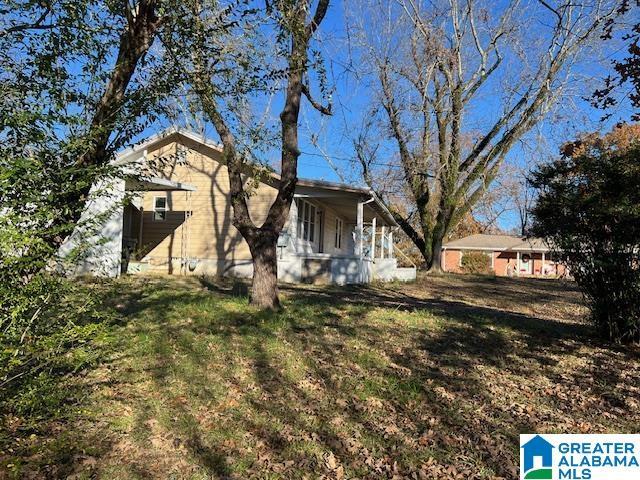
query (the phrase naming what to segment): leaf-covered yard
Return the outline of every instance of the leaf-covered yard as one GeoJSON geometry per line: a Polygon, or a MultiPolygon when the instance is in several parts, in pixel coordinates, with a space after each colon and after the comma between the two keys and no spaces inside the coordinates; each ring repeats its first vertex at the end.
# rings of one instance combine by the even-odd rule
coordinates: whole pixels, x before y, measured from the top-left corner
{"type": "Polygon", "coordinates": [[[518,464],[518,434],[530,432],[636,432],[640,419],[640,355],[636,348],[607,345],[595,340],[584,320],[585,313],[573,284],[547,280],[448,276],[421,279],[415,284],[351,288],[329,287],[284,287],[285,311],[269,315],[252,310],[232,285],[198,278],[124,278],[111,285],[109,304],[119,313],[102,347],[105,351],[102,363],[64,381],[65,402],[57,415],[34,426],[13,415],[3,415],[0,476],[27,478],[237,478],[284,479],[307,478],[421,478],[430,479],[515,478],[518,464]]]}

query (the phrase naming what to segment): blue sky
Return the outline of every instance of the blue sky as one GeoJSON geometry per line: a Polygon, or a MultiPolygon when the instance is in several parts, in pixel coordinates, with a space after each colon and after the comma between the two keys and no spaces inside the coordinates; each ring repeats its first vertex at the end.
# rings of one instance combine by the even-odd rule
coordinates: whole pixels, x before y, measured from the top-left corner
{"type": "MultiPolygon", "coordinates": [[[[353,183],[362,183],[359,177],[352,144],[354,133],[361,124],[369,106],[370,95],[369,78],[358,78],[354,71],[359,69],[359,55],[349,48],[346,34],[344,3],[334,0],[321,29],[322,44],[321,48],[329,74],[331,86],[335,89],[333,96],[334,116],[323,117],[313,110],[309,103],[304,100],[300,120],[300,146],[302,153],[299,162],[299,177],[338,181],[343,180],[353,183]]],[[[559,143],[582,132],[608,128],[617,120],[629,118],[631,111],[623,104],[606,124],[599,122],[603,112],[594,109],[580,96],[590,94],[592,87],[585,84],[570,97],[563,98],[562,102],[575,104],[568,108],[561,106],[555,110],[528,135],[512,149],[507,160],[516,163],[534,160],[545,160],[556,154],[559,143]]],[[[620,43],[610,42],[602,45],[602,51],[586,51],[574,71],[584,78],[598,79],[605,76],[610,59],[621,55],[620,43]]],[[[497,72],[494,84],[489,83],[467,115],[468,122],[479,130],[494,121],[500,104],[492,93],[505,74],[497,72]]],[[[527,41],[536,42],[536,35],[544,36],[545,22],[539,18],[530,18],[531,30],[527,41]]],[[[502,228],[508,229],[516,225],[515,214],[505,214],[499,223],[502,228]]],[[[276,119],[282,105],[282,97],[276,97],[273,102],[271,116],[276,119]]],[[[393,162],[394,142],[384,142],[389,156],[389,162],[393,162]]],[[[211,126],[206,125],[206,135],[217,140],[217,135],[211,126]]],[[[529,8],[538,2],[523,2],[529,8]]]]}

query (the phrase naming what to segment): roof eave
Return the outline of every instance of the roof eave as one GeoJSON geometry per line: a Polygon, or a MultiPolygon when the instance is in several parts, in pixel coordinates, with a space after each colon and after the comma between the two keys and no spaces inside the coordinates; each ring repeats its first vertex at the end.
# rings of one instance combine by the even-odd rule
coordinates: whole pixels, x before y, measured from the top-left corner
{"type": "MultiPolygon", "coordinates": [[[[148,137],[141,142],[118,152],[115,159],[115,164],[125,164],[133,154],[143,152],[155,144],[169,139],[174,136],[182,136],[205,146],[212,148],[218,152],[222,152],[222,146],[205,138],[201,135],[199,135],[192,131],[177,127],[171,127],[148,137]]],[[[130,159],[132,161],[136,159],[130,159]]]]}
{"type": "Polygon", "coordinates": [[[374,199],[376,204],[383,210],[384,214],[387,218],[385,219],[390,226],[396,227],[400,227],[384,202],[380,199],[376,193],[370,188],[368,192],[374,199]]]}

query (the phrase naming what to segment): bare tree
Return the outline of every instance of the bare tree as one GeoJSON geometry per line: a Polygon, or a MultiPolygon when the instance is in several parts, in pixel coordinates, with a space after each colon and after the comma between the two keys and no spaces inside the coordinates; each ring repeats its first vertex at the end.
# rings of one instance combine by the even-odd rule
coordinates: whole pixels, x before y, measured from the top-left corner
{"type": "MultiPolygon", "coordinates": [[[[391,206],[395,219],[421,252],[430,270],[439,272],[442,241],[446,236],[473,208],[499,173],[507,154],[515,143],[543,118],[562,93],[578,55],[612,14],[613,7],[608,1],[577,2],[569,0],[527,3],[514,0],[498,10],[491,1],[483,7],[481,0],[454,0],[422,3],[418,0],[398,0],[397,6],[376,0],[367,3],[368,16],[357,30],[364,58],[375,80],[377,92],[372,100],[381,112],[382,133],[395,144],[395,160],[401,168],[408,195],[400,209],[385,192],[378,192],[391,206]],[[486,110],[484,125],[478,125],[478,102],[481,98],[486,110]],[[537,29],[535,35],[529,34],[534,21],[537,29]]],[[[372,188],[378,189],[370,172],[380,160],[377,156],[359,155],[365,178],[372,188]]]]}
{"type": "MultiPolygon", "coordinates": [[[[187,31],[193,38],[193,56],[187,76],[195,91],[205,114],[219,135],[223,146],[223,159],[229,174],[231,204],[233,208],[233,223],[248,244],[253,259],[253,282],[250,303],[264,309],[276,309],[280,307],[277,282],[277,240],[288,218],[296,187],[298,159],[300,152],[298,142],[298,121],[303,96],[320,114],[331,115],[331,107],[323,105],[312,96],[308,72],[314,64],[310,56],[311,42],[329,7],[329,0],[278,0],[267,3],[266,14],[276,25],[271,42],[286,46],[275,51],[275,62],[284,58],[284,68],[273,70],[257,64],[268,59],[260,55],[250,58],[246,54],[256,45],[230,46],[213,41],[207,34],[210,22],[222,21],[234,26],[239,20],[224,19],[226,12],[214,1],[209,4],[195,0],[192,5],[193,28],[187,31]],[[248,176],[259,176],[261,172],[252,161],[256,156],[249,145],[249,139],[243,137],[242,129],[245,124],[237,107],[243,104],[245,97],[252,94],[270,94],[279,88],[268,81],[264,82],[265,78],[284,82],[284,106],[279,116],[280,130],[279,136],[280,172],[276,196],[262,225],[257,225],[251,217],[247,200],[254,183],[246,181],[248,176]],[[221,84],[229,85],[228,91],[221,91],[221,84]],[[235,76],[232,82],[228,80],[229,75],[235,76]]],[[[247,22],[243,28],[253,28],[247,22]]],[[[250,37],[252,32],[247,31],[245,37],[250,37]]],[[[170,48],[178,55],[174,45],[170,48]]],[[[244,131],[248,135],[256,131],[244,131]]]]}
{"type": "Polygon", "coordinates": [[[522,237],[526,236],[531,225],[531,217],[530,212],[535,203],[536,193],[531,184],[529,177],[530,172],[527,171],[519,177],[512,191],[512,201],[518,216],[519,224],[519,233],[522,237]]]}
{"type": "MultiPolygon", "coordinates": [[[[480,230],[484,233],[496,232],[502,230],[499,225],[500,221],[508,215],[515,217],[517,223],[510,231],[522,236],[526,236],[530,221],[529,211],[535,201],[535,192],[530,185],[529,178],[532,163],[512,163],[506,162],[498,176],[472,209],[473,217],[480,225],[480,230]]],[[[460,228],[460,223],[456,228],[460,228]]]]}

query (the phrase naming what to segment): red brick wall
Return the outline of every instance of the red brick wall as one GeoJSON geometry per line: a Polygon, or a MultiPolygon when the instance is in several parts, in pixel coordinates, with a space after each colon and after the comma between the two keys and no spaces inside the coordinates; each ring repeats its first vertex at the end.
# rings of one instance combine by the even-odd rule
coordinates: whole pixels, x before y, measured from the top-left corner
{"type": "MultiPolygon", "coordinates": [[[[515,271],[517,264],[517,252],[501,252],[497,251],[493,253],[494,271],[497,276],[507,276],[507,266],[510,261],[515,271]]],[[[448,249],[443,252],[442,260],[443,258],[443,269],[448,272],[461,273],[460,262],[461,254],[460,250],[448,249]]],[[[531,255],[533,265],[532,270],[533,276],[542,276],[542,253],[532,253],[531,255]]],[[[554,263],[549,260],[548,254],[545,259],[545,264],[552,267],[549,270],[549,276],[556,276],[556,268],[554,263]]],[[[557,275],[562,274],[565,270],[564,265],[557,265],[557,275]]]]}
{"type": "Polygon", "coordinates": [[[493,252],[494,256],[494,271],[496,275],[501,276],[507,276],[507,266],[510,260],[515,272],[516,260],[517,254],[514,252],[493,252]]]}
{"type": "Polygon", "coordinates": [[[452,272],[461,273],[460,262],[461,254],[460,250],[445,250],[443,257],[443,270],[448,272],[452,272]]]}

